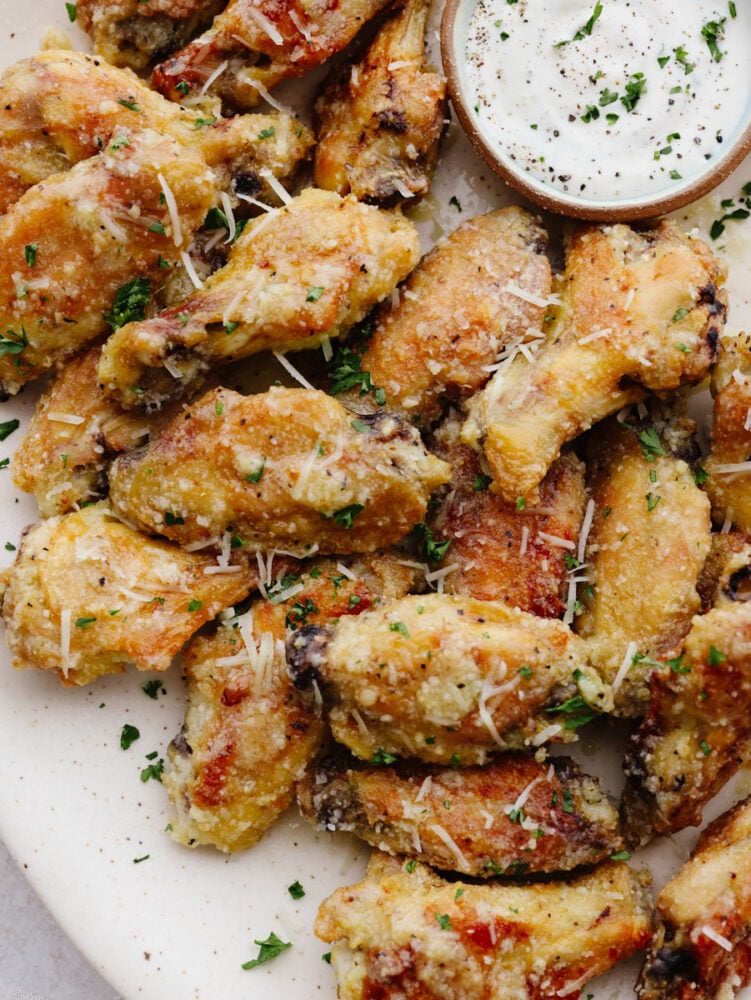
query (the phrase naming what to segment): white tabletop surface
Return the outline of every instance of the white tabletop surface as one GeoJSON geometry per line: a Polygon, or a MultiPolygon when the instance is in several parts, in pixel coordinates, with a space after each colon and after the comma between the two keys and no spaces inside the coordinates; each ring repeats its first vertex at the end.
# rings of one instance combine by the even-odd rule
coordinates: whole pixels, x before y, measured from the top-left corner
{"type": "Polygon", "coordinates": [[[119,996],[79,952],[39,899],[0,841],[0,1000],[118,1000],[119,996]]]}

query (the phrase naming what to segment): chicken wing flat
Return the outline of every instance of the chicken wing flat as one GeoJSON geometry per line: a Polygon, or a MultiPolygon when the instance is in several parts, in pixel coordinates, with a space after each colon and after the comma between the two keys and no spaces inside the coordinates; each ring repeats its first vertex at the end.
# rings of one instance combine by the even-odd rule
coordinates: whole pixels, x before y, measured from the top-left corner
{"type": "Polygon", "coordinates": [[[67,359],[107,328],[106,314],[112,307],[117,291],[137,277],[144,281],[159,274],[163,257],[186,247],[217,197],[214,176],[200,157],[194,156],[172,140],[149,130],[119,136],[98,156],[78,164],[65,173],[54,175],[25,193],[0,220],[0,325],[6,334],[0,339],[0,393],[15,393],[25,384],[67,359]],[[164,202],[175,200],[172,212],[164,202]]]}
{"type": "Polygon", "coordinates": [[[734,336],[721,338],[719,362],[712,374],[711,389],[714,399],[710,452],[704,465],[708,475],[705,487],[711,501],[713,518],[718,525],[731,522],[744,531],[751,531],[751,491],[749,485],[751,446],[751,336],[743,333],[734,336]]]}
{"type": "Polygon", "coordinates": [[[392,203],[425,195],[428,191],[447,114],[446,82],[441,75],[427,71],[424,55],[425,30],[431,0],[406,0],[402,7],[389,15],[362,59],[352,65],[346,64],[334,74],[316,103],[318,143],[315,154],[314,177],[317,186],[343,195],[351,192],[360,200],[378,204],[392,203]]]}
{"type": "Polygon", "coordinates": [[[122,672],[130,662],[142,670],[165,670],[188,637],[219,612],[245,597],[257,582],[257,573],[240,564],[222,566],[213,556],[188,552],[162,541],[152,540],[113,518],[101,503],[63,517],[53,517],[31,528],[22,541],[3,602],[3,615],[14,666],[55,671],[64,685],[83,685],[106,673],[122,672]]]}
{"type": "Polygon", "coordinates": [[[384,212],[330,192],[309,188],[284,208],[247,228],[233,245],[227,265],[215,273],[196,294],[153,319],[124,326],[107,342],[100,366],[100,380],[124,406],[158,403],[180,392],[192,375],[211,364],[222,365],[265,349],[283,350],[318,346],[323,336],[335,336],[359,321],[409,273],[420,255],[415,228],[399,214],[384,212]]]}
{"type": "Polygon", "coordinates": [[[249,611],[222,623],[214,634],[195,639],[185,652],[188,705],[184,727],[167,751],[171,765],[163,780],[178,815],[172,823],[172,838],[189,845],[211,844],[227,852],[252,847],[293,799],[293,786],[324,740],[324,725],[314,700],[296,691],[285,669],[284,637],[303,623],[356,614],[385,599],[404,595],[412,582],[412,573],[392,556],[378,555],[362,560],[347,560],[347,565],[320,558],[297,566],[282,558],[279,570],[264,579],[268,599],[254,601],[249,611]]]}
{"type": "Polygon", "coordinates": [[[566,269],[558,285],[561,302],[532,361],[517,355],[471,403],[463,434],[467,443],[483,448],[495,478],[494,488],[509,501],[521,495],[534,502],[540,483],[562,445],[599,420],[645,398],[649,392],[661,393],[701,381],[709,370],[726,314],[726,295],[721,288],[726,268],[700,239],[683,233],[670,222],[663,222],[655,229],[638,231],[623,225],[583,228],[574,235],[567,248],[566,269]]]}
{"type": "Polygon", "coordinates": [[[154,129],[201,155],[216,174],[218,187],[277,204],[277,199],[264,174],[286,180],[312,147],[313,135],[305,125],[287,114],[249,115],[228,119],[207,117],[166,100],[131,73],[116,68],[93,56],[68,50],[48,50],[13,64],[0,77],[4,103],[0,108],[0,211],[6,211],[28,188],[82,160],[96,155],[124,130],[154,129]]]}
{"type": "Polygon", "coordinates": [[[433,505],[426,522],[438,544],[451,543],[442,560],[443,568],[455,567],[444,579],[444,591],[483,600],[496,600],[539,616],[553,618],[562,616],[566,609],[569,574],[576,568],[576,552],[586,504],[583,464],[570,452],[555,461],[541,485],[539,505],[519,508],[488,489],[491,479],[484,474],[479,454],[459,441],[459,421],[447,420],[438,430],[432,443],[432,452],[451,465],[452,479],[438,494],[439,505],[433,505]]]}
{"type": "Polygon", "coordinates": [[[91,37],[95,48],[109,63],[141,70],[152,64],[154,60],[169,54],[188,42],[193,35],[211,23],[212,18],[221,11],[225,0],[132,0],[76,0],[77,19],[81,26],[91,37]]]}
{"type": "Polygon", "coordinates": [[[596,714],[582,698],[583,694],[598,707],[606,698],[596,676],[585,666],[581,642],[561,621],[541,619],[497,603],[433,594],[407,597],[354,618],[341,620],[336,627],[305,626],[288,642],[287,655],[292,675],[301,687],[316,679],[321,681],[334,737],[363,760],[378,760],[380,754],[410,756],[434,763],[483,764],[493,752],[539,745],[547,740],[572,741],[578,724],[596,714]]]}
{"type": "Polygon", "coordinates": [[[415,857],[435,867],[485,877],[506,873],[550,873],[601,862],[622,848],[617,813],[602,792],[596,780],[580,773],[573,761],[560,757],[540,763],[532,755],[508,754],[486,766],[454,769],[409,762],[392,767],[373,767],[339,755],[314,764],[296,788],[302,815],[321,829],[349,831],[383,851],[415,857]]]}
{"type": "Polygon", "coordinates": [[[228,108],[241,110],[255,106],[267,91],[285,78],[301,76],[344,48],[354,38],[361,26],[386,6],[388,0],[349,0],[340,3],[330,0],[230,0],[223,12],[217,16],[209,30],[156,67],[152,75],[153,86],[171,100],[181,100],[186,93],[199,92],[218,97],[228,108]]]}
{"type": "Polygon", "coordinates": [[[657,900],[658,926],[648,952],[637,988],[637,996],[642,1000],[730,1000],[751,981],[751,956],[749,952],[751,930],[751,800],[747,799],[718,818],[703,831],[690,859],[661,891],[657,900]]]}
{"type": "Polygon", "coordinates": [[[595,505],[585,558],[590,587],[582,597],[583,613],[575,619],[576,631],[588,642],[590,661],[614,688],[614,715],[644,716],[650,706],[649,678],[653,670],[679,654],[701,602],[696,586],[711,545],[709,504],[686,462],[673,454],[673,436],[679,449],[682,442],[676,432],[659,434],[655,425],[647,421],[625,425],[612,418],[592,432],[587,453],[588,486],[595,505]]]}
{"type": "MultiPolygon", "coordinates": [[[[708,613],[695,617],[681,654],[652,675],[651,701],[648,715],[631,736],[624,765],[628,779],[622,800],[622,813],[627,840],[635,844],[647,842],[653,834],[668,834],[701,822],[702,808],[748,757],[751,735],[751,604],[732,591],[708,613]]],[[[729,578],[744,570],[748,575],[750,547],[732,561],[729,578]]]]}
{"type": "Polygon", "coordinates": [[[225,389],[212,390],[176,417],[150,446],[117,458],[109,472],[112,506],[133,523],[182,543],[215,542],[227,531],[238,536],[249,549],[284,548],[300,555],[373,551],[401,540],[424,515],[431,490],[448,479],[449,467],[426,451],[416,430],[386,413],[360,419],[320,390],[272,388],[269,392],[247,397],[225,389]]]}
{"type": "MultiPolygon", "coordinates": [[[[539,334],[551,285],[550,266],[545,253],[548,236],[532,215],[519,208],[508,207],[470,220],[437,245],[419,264],[400,291],[399,303],[383,310],[361,359],[356,359],[353,368],[370,373],[372,383],[384,390],[389,407],[405,411],[416,423],[427,426],[439,417],[446,399],[458,402],[485,385],[501,350],[539,334]]],[[[363,376],[355,371],[344,388],[364,389],[363,376]]]]}
{"type": "Polygon", "coordinates": [[[417,1000],[443,1000],[470,997],[474,1000],[548,1000],[555,997],[576,996],[587,981],[643,947],[652,933],[651,904],[627,865],[610,862],[572,881],[516,886],[501,884],[473,884],[445,880],[418,862],[406,868],[403,860],[375,852],[362,882],[336,891],[320,907],[314,931],[325,942],[332,943],[331,956],[341,1000],[408,997],[417,1000]]]}

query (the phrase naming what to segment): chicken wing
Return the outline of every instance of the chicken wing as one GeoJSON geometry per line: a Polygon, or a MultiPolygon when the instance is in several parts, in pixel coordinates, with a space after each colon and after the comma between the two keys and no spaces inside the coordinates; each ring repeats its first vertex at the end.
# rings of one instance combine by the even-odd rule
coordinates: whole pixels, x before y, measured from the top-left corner
{"type": "Polygon", "coordinates": [[[0,211],[6,211],[28,188],[82,160],[96,155],[124,130],[154,129],[201,155],[216,174],[219,188],[277,204],[277,197],[266,176],[288,179],[313,145],[313,134],[304,124],[287,114],[247,115],[234,118],[208,118],[164,99],[131,73],[120,70],[92,56],[68,50],[48,50],[13,64],[0,77],[3,99],[0,109],[0,211]]]}
{"type": "Polygon", "coordinates": [[[332,943],[331,956],[341,1000],[406,997],[422,1000],[469,998],[473,1000],[539,1000],[578,995],[587,981],[643,947],[650,937],[653,920],[650,901],[627,865],[610,862],[572,881],[522,885],[475,884],[444,880],[424,865],[374,853],[363,882],[338,890],[320,906],[314,932],[325,942],[332,943]]]}
{"type": "Polygon", "coordinates": [[[364,552],[386,547],[404,537],[416,522],[422,521],[431,491],[448,479],[449,467],[426,451],[416,430],[385,413],[360,419],[321,391],[275,387],[265,393],[247,397],[225,389],[212,390],[176,417],[150,446],[117,458],[110,471],[112,507],[133,523],[182,543],[215,542],[227,531],[236,534],[249,549],[281,547],[299,554],[364,552]]]}
{"type": "Polygon", "coordinates": [[[705,487],[711,502],[713,518],[717,524],[733,523],[742,530],[751,532],[751,492],[749,488],[751,472],[751,372],[751,335],[742,333],[732,337],[723,337],[720,342],[720,358],[711,378],[711,389],[714,399],[710,452],[704,464],[707,475],[705,487]]]}
{"type": "Polygon", "coordinates": [[[293,786],[325,738],[325,728],[315,701],[296,691],[285,670],[284,636],[306,621],[325,621],[333,617],[356,614],[389,597],[403,596],[412,582],[412,573],[392,556],[378,555],[364,560],[347,560],[348,566],[321,558],[296,567],[284,558],[274,577],[272,570],[262,583],[269,598],[255,601],[247,612],[222,623],[214,634],[193,640],[184,654],[188,704],[184,727],[167,751],[171,764],[163,780],[178,817],[172,821],[172,838],[189,845],[211,844],[227,852],[252,847],[293,799],[293,786]]]}
{"type": "Polygon", "coordinates": [[[124,406],[154,404],[179,393],[195,372],[211,364],[222,365],[265,349],[283,350],[317,346],[323,337],[339,335],[344,329],[358,322],[408,274],[420,256],[416,231],[400,214],[384,212],[332,193],[310,188],[280,211],[247,228],[232,247],[228,263],[188,299],[151,320],[126,325],[108,340],[100,366],[100,380],[124,406]]]}
{"type": "Polygon", "coordinates": [[[343,195],[351,192],[360,200],[380,204],[412,199],[427,194],[447,116],[446,82],[441,75],[427,71],[424,55],[425,30],[431,0],[405,0],[402,7],[389,15],[363,57],[353,65],[345,64],[335,72],[316,103],[318,145],[315,152],[314,179],[317,186],[343,195]]]}
{"type": "Polygon", "coordinates": [[[751,982],[751,955],[748,948],[751,928],[751,799],[746,799],[718,818],[703,831],[690,859],[661,891],[657,900],[658,926],[650,946],[637,988],[638,1000],[732,1000],[741,988],[751,982]]]}
{"type": "Polygon", "coordinates": [[[400,291],[397,304],[384,308],[360,359],[349,354],[349,344],[340,362],[350,364],[333,380],[331,391],[365,394],[366,386],[375,385],[384,393],[390,407],[405,411],[414,422],[426,426],[436,421],[446,401],[460,401],[480,389],[487,381],[501,351],[514,350],[530,337],[538,337],[551,287],[550,266],[545,253],[548,236],[532,215],[521,209],[511,206],[470,220],[437,245],[419,264],[400,291]]]}
{"type": "Polygon", "coordinates": [[[186,247],[218,196],[214,176],[203,161],[169,138],[148,130],[128,133],[124,130],[101,154],[78,164],[65,173],[54,175],[30,190],[0,219],[0,326],[6,332],[0,339],[0,393],[9,394],[68,358],[106,329],[117,292],[127,300],[137,284],[138,298],[148,298],[149,278],[159,274],[162,260],[186,247]]]}
{"type": "Polygon", "coordinates": [[[561,621],[541,619],[498,603],[430,594],[411,596],[327,628],[307,625],[288,641],[287,654],[291,673],[301,687],[320,678],[334,737],[362,759],[378,761],[380,755],[409,756],[436,763],[483,764],[494,751],[541,745],[545,740],[572,741],[577,727],[592,718],[607,698],[595,674],[585,666],[582,644],[561,621]]]}
{"type": "Polygon", "coordinates": [[[531,361],[517,355],[470,404],[463,437],[467,443],[483,448],[495,479],[494,486],[508,501],[520,496],[535,502],[540,482],[562,446],[598,420],[646,397],[649,392],[661,393],[701,381],[709,370],[726,314],[726,295],[721,288],[726,268],[702,241],[665,221],[653,230],[636,231],[625,225],[585,228],[576,232],[567,249],[565,273],[558,284],[561,302],[550,322],[545,341],[531,361]]]}
{"type": "Polygon", "coordinates": [[[349,0],[345,3],[328,0],[231,0],[205,33],[156,67],[152,75],[152,82],[156,89],[172,100],[180,100],[187,93],[196,91],[218,97],[228,108],[241,110],[255,106],[270,89],[285,78],[301,76],[344,48],[354,38],[360,27],[386,6],[389,0],[349,0]]]}
{"type": "MultiPolygon", "coordinates": [[[[581,597],[583,613],[575,619],[575,630],[588,642],[590,661],[614,688],[614,715],[645,716],[649,707],[649,678],[653,670],[680,653],[694,615],[701,609],[697,583],[710,549],[710,520],[708,499],[696,484],[689,465],[673,451],[687,444],[676,419],[659,434],[656,425],[648,420],[623,425],[613,418],[590,436],[587,452],[588,485],[594,502],[594,512],[585,555],[590,586],[581,597]]],[[[689,447],[693,422],[686,421],[689,447]]]]}
{"type": "Polygon", "coordinates": [[[241,563],[223,565],[213,556],[187,552],[164,541],[152,540],[113,518],[102,503],[62,517],[53,517],[31,528],[22,541],[4,598],[3,615],[14,666],[55,671],[64,685],[83,685],[104,674],[122,672],[130,662],[142,670],[165,670],[188,637],[219,612],[245,597],[257,582],[257,573],[241,563]]]}
{"type": "Polygon", "coordinates": [[[485,877],[509,872],[544,873],[568,870],[604,860],[622,848],[617,814],[602,792],[596,780],[580,773],[573,761],[559,756],[548,762],[537,762],[532,755],[508,754],[484,767],[446,769],[409,761],[395,767],[372,767],[342,755],[327,758],[310,768],[296,790],[302,815],[321,829],[350,831],[382,851],[411,856],[435,867],[485,877]]]}
{"type": "Polygon", "coordinates": [[[76,7],[78,24],[91,36],[95,48],[109,63],[141,70],[187,43],[194,34],[210,24],[213,17],[220,12],[226,0],[77,0],[76,7]]]}
{"type": "Polygon", "coordinates": [[[433,453],[451,465],[452,481],[437,494],[438,504],[433,505],[426,521],[438,545],[451,542],[442,559],[443,569],[454,568],[445,578],[443,591],[484,600],[499,600],[506,604],[543,617],[561,617],[566,610],[570,576],[577,568],[576,552],[585,509],[584,466],[573,454],[566,454],[554,462],[540,489],[540,503],[534,506],[510,503],[488,489],[491,479],[484,474],[479,454],[459,441],[459,421],[449,419],[438,430],[432,443],[433,453]]]}

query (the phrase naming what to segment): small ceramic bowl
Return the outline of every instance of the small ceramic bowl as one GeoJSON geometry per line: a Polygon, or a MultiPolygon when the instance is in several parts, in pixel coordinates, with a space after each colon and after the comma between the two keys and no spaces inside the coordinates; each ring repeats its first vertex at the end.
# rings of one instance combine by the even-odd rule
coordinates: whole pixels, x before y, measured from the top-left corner
{"type": "Polygon", "coordinates": [[[547,211],[586,220],[615,222],[652,218],[680,208],[696,200],[714,188],[737,167],[751,150],[751,88],[739,97],[739,113],[731,133],[724,135],[723,152],[683,178],[669,179],[661,189],[625,197],[605,198],[588,198],[564,191],[534,176],[511,157],[503,147],[489,135],[490,130],[473,108],[472,90],[468,74],[467,36],[469,24],[477,0],[446,0],[441,26],[441,53],[449,90],[457,116],[472,145],[494,171],[510,186],[523,196],[547,211]]]}

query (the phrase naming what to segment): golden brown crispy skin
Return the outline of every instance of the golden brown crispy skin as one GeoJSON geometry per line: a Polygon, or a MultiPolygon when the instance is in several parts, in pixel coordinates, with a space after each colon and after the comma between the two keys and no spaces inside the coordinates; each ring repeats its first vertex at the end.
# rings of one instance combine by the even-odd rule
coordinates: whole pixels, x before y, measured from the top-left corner
{"type": "Polygon", "coordinates": [[[351,192],[360,200],[380,204],[416,198],[427,193],[438,155],[438,147],[447,113],[446,83],[442,76],[427,71],[424,55],[425,30],[431,0],[406,0],[402,7],[389,15],[363,57],[353,64],[345,64],[335,72],[316,103],[318,142],[315,155],[314,179],[317,186],[343,195],[351,192]]]}
{"type": "Polygon", "coordinates": [[[166,55],[187,43],[194,34],[210,23],[212,19],[222,8],[225,0],[78,0],[76,6],[79,25],[91,36],[95,49],[113,65],[144,69],[156,59],[166,55]]]}
{"type": "Polygon", "coordinates": [[[584,465],[571,453],[555,461],[541,485],[539,504],[520,507],[489,491],[490,477],[485,475],[478,453],[458,441],[459,423],[450,419],[439,428],[432,443],[433,452],[451,465],[452,481],[439,492],[441,502],[427,518],[436,541],[452,540],[442,565],[457,567],[445,578],[443,591],[484,600],[499,600],[506,604],[543,617],[560,617],[566,609],[568,568],[575,553],[585,507],[584,465]]]}
{"type": "Polygon", "coordinates": [[[412,756],[430,762],[449,764],[457,756],[463,765],[483,764],[493,752],[542,744],[547,738],[565,742],[576,738],[571,713],[586,708],[578,691],[597,707],[606,699],[596,677],[584,664],[582,643],[561,621],[541,619],[498,603],[434,594],[407,597],[329,628],[306,626],[288,641],[287,654],[291,672],[301,686],[320,678],[334,736],[361,759],[372,760],[379,750],[398,756],[412,756]]]}
{"type": "Polygon", "coordinates": [[[214,557],[185,551],[164,541],[152,540],[113,518],[100,503],[62,517],[53,517],[31,528],[22,541],[2,606],[7,638],[15,666],[55,671],[64,685],[83,685],[106,673],[122,672],[130,662],[142,670],[165,670],[186,640],[199,628],[226,607],[245,597],[257,581],[256,571],[238,563],[231,572],[213,572],[219,565],[214,557]]]}
{"type": "Polygon", "coordinates": [[[533,363],[518,355],[471,403],[464,433],[466,442],[483,449],[495,477],[495,488],[509,501],[520,495],[534,501],[539,484],[563,444],[604,417],[645,398],[649,392],[661,393],[701,381],[709,370],[726,313],[726,295],[721,289],[726,267],[700,239],[682,233],[672,223],[662,222],[656,229],[636,231],[623,224],[579,229],[568,246],[565,272],[559,283],[561,301],[533,363]]]}
{"type": "Polygon", "coordinates": [[[595,505],[586,554],[586,573],[593,588],[582,595],[583,613],[575,619],[576,631],[588,642],[590,661],[610,684],[615,682],[614,715],[644,716],[649,708],[649,678],[656,665],[678,655],[700,605],[697,583],[710,549],[710,520],[708,499],[697,486],[688,464],[671,453],[670,437],[648,421],[626,426],[613,419],[596,430],[589,438],[587,454],[588,486],[595,505]]]}
{"type": "Polygon", "coordinates": [[[397,304],[383,309],[362,359],[362,369],[371,373],[374,384],[385,389],[389,407],[404,410],[417,424],[428,425],[438,418],[446,400],[461,401],[484,386],[501,350],[523,341],[540,330],[551,285],[550,266],[545,253],[548,236],[532,215],[517,207],[508,207],[470,220],[437,245],[421,262],[404,285],[397,304]]]}
{"type": "Polygon", "coordinates": [[[77,164],[64,174],[56,174],[26,192],[0,220],[0,316],[5,352],[0,358],[0,393],[15,393],[26,383],[73,355],[108,327],[103,314],[112,307],[117,289],[136,277],[159,276],[161,255],[172,257],[187,246],[217,196],[214,177],[202,159],[169,138],[147,130],[119,135],[100,155],[77,164]],[[173,231],[162,185],[167,185],[177,201],[181,231],[173,231]]]}
{"type": "Polygon", "coordinates": [[[719,526],[730,521],[741,530],[751,531],[751,491],[749,487],[751,467],[748,463],[751,456],[751,428],[748,423],[751,410],[751,334],[740,333],[721,338],[719,362],[712,374],[711,389],[714,400],[710,452],[704,464],[708,476],[705,487],[711,502],[713,519],[719,526]]]}
{"type": "Polygon", "coordinates": [[[361,26],[385,7],[387,0],[276,0],[230,0],[224,11],[216,17],[210,29],[156,67],[152,75],[154,87],[171,100],[182,100],[185,91],[219,97],[231,109],[247,109],[259,103],[264,92],[286,78],[300,76],[343,49],[355,36],[361,26]]]}
{"type": "Polygon", "coordinates": [[[362,883],[337,890],[320,907],[314,931],[325,942],[332,943],[331,956],[341,1000],[368,1000],[403,997],[413,1000],[521,1000],[542,1000],[578,994],[580,988],[590,979],[639,949],[649,940],[652,926],[651,904],[627,865],[610,862],[572,881],[518,886],[449,882],[419,863],[408,873],[403,860],[375,852],[362,883]]]}
{"type": "Polygon", "coordinates": [[[183,730],[168,750],[171,765],[163,779],[177,814],[172,833],[175,840],[190,845],[211,844],[227,852],[252,847],[293,799],[293,785],[323,741],[326,730],[314,700],[295,691],[284,666],[284,637],[306,621],[321,621],[366,610],[383,599],[403,595],[412,582],[412,574],[392,556],[378,555],[362,560],[346,560],[351,578],[342,574],[335,560],[320,559],[292,567],[288,558],[265,584],[270,599],[255,601],[248,612],[223,623],[214,634],[193,640],[185,654],[188,706],[183,730]],[[279,600],[285,590],[295,590],[286,600],[279,600]],[[249,654],[247,643],[252,643],[257,652],[249,654]]]}
{"type": "Polygon", "coordinates": [[[100,152],[123,130],[153,129],[200,153],[216,174],[219,187],[278,204],[278,199],[264,177],[264,170],[279,178],[289,178],[313,145],[312,131],[288,114],[253,115],[214,119],[167,101],[132,74],[116,68],[93,56],[67,50],[49,50],[15,63],[0,76],[3,98],[0,108],[0,211],[4,211],[31,186],[100,152]]]}
{"type": "Polygon", "coordinates": [[[335,336],[359,321],[407,275],[419,257],[416,229],[398,213],[387,213],[336,194],[309,188],[288,206],[248,227],[233,245],[227,265],[218,271],[192,296],[153,319],[126,325],[108,340],[100,366],[100,380],[126,406],[157,403],[180,392],[193,374],[210,364],[222,365],[265,349],[284,350],[318,346],[323,336],[335,336]]]}
{"type": "MultiPolygon", "coordinates": [[[[700,823],[703,807],[748,757],[751,727],[751,604],[731,590],[706,614],[695,617],[679,660],[652,675],[650,712],[631,737],[624,764],[628,779],[621,804],[627,841],[636,844],[647,842],[653,834],[666,834],[700,823]]],[[[735,572],[748,574],[751,546],[734,558],[735,572]]]]}
{"type": "Polygon", "coordinates": [[[340,553],[373,551],[401,540],[424,515],[431,490],[448,479],[449,467],[426,451],[416,430],[388,413],[358,418],[330,396],[317,390],[273,388],[265,393],[247,397],[225,389],[212,390],[178,415],[148,447],[118,458],[110,469],[111,505],[130,521],[182,543],[216,540],[227,530],[237,533],[249,548],[284,548],[303,556],[311,552],[340,553]]]}
{"type": "Polygon", "coordinates": [[[719,817],[703,831],[689,860],[662,890],[657,900],[658,926],[649,949],[637,988],[637,996],[642,1000],[730,1000],[751,980],[751,799],[746,799],[719,817]]]}
{"type": "Polygon", "coordinates": [[[383,851],[414,857],[437,868],[486,877],[500,874],[549,873],[600,862],[622,848],[617,814],[595,780],[581,773],[571,759],[560,757],[538,763],[532,755],[507,754],[484,767],[442,768],[410,761],[391,767],[370,767],[340,753],[311,766],[296,790],[302,815],[321,829],[349,831],[383,851]]]}

